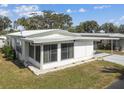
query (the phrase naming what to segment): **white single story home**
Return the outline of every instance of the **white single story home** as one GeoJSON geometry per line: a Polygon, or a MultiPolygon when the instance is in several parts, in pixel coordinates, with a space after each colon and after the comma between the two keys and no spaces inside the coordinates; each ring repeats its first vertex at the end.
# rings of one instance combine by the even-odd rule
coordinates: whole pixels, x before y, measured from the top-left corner
{"type": "Polygon", "coordinates": [[[16,56],[21,60],[24,62],[29,62],[39,69],[41,70],[54,68],[56,67],[63,66],[69,64],[73,64],[71,63],[80,61],[84,60],[87,60],[93,58],[94,54],[94,48],[93,41],[98,40],[117,40],[120,38],[110,37],[93,37],[83,36],[73,33],[69,32],[65,30],[55,29],[50,29],[46,30],[33,30],[18,32],[12,33],[7,35],[7,40],[9,45],[11,45],[16,52],[16,56]]]}

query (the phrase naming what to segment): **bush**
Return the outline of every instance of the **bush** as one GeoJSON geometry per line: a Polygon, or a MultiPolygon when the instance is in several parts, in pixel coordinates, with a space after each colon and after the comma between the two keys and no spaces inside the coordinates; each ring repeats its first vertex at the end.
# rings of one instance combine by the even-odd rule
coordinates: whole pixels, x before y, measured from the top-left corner
{"type": "Polygon", "coordinates": [[[2,51],[7,59],[12,60],[16,59],[15,58],[15,52],[12,47],[8,46],[4,46],[2,49],[2,51]]]}
{"type": "Polygon", "coordinates": [[[105,49],[105,48],[104,44],[100,43],[97,44],[99,50],[100,49],[105,49]]]}
{"type": "Polygon", "coordinates": [[[111,44],[110,43],[106,45],[105,48],[107,50],[111,50],[111,44]]]}

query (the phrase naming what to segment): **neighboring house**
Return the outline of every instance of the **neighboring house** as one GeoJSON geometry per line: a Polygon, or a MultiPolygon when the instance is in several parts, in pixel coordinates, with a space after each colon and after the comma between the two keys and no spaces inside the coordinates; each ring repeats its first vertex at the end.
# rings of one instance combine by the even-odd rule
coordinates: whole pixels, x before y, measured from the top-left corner
{"type": "Polygon", "coordinates": [[[7,39],[10,45],[14,48],[16,52],[16,56],[21,60],[25,62],[29,62],[33,64],[36,67],[42,70],[66,65],[71,63],[80,61],[85,60],[91,59],[94,55],[94,48],[93,41],[98,40],[116,40],[120,38],[116,38],[110,37],[112,38],[102,37],[93,37],[81,36],[74,33],[69,32],[64,30],[56,29],[49,29],[47,30],[34,30],[19,32],[12,33],[7,35],[7,39]]]}
{"type": "MultiPolygon", "coordinates": [[[[116,38],[120,38],[118,40],[114,40],[114,44],[115,48],[121,50],[123,53],[124,49],[124,34],[118,33],[77,33],[77,35],[85,36],[90,37],[101,37],[114,38],[112,37],[116,38]]],[[[104,42],[108,42],[106,39],[104,42]]],[[[95,46],[97,46],[96,44],[95,46]]]]}
{"type": "Polygon", "coordinates": [[[6,36],[0,36],[0,48],[3,48],[6,42],[6,36]]]}

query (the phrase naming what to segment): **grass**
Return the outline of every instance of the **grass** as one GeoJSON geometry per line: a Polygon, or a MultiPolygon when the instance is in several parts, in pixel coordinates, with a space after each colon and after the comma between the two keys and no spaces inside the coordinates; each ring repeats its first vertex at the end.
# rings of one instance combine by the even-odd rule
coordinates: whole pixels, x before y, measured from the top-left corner
{"type": "MultiPolygon", "coordinates": [[[[95,50],[98,52],[111,53],[111,50],[95,50]]],[[[124,55],[124,52],[118,51],[113,51],[114,54],[124,55]]]]}
{"type": "Polygon", "coordinates": [[[37,76],[35,75],[30,71],[26,68],[25,68],[20,64],[16,64],[16,65],[10,61],[6,61],[5,58],[4,59],[0,53],[0,88],[103,88],[109,84],[113,81],[121,76],[123,71],[120,71],[124,69],[124,67],[120,65],[118,65],[113,63],[96,61],[88,63],[83,64],[78,66],[73,67],[59,71],[54,72],[43,75],[37,76]],[[119,70],[110,69],[113,71],[107,71],[109,70],[105,68],[115,68],[119,70]]]}

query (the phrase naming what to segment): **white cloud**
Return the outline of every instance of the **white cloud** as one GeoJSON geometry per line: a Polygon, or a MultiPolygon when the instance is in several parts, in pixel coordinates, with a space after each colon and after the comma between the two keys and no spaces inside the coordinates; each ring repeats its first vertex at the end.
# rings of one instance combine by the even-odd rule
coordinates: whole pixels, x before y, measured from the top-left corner
{"type": "Polygon", "coordinates": [[[78,9],[80,10],[76,10],[68,9],[66,11],[67,13],[71,13],[82,12],[82,13],[87,11],[83,8],[78,9]]]}
{"type": "Polygon", "coordinates": [[[95,6],[94,9],[99,9],[110,8],[112,6],[108,5],[103,5],[101,6],[95,6]]]}
{"type": "Polygon", "coordinates": [[[36,5],[32,5],[28,6],[30,5],[25,6],[27,5],[24,5],[16,7],[16,9],[12,10],[20,16],[28,16],[29,17],[33,15],[31,14],[38,14],[39,15],[43,13],[39,11],[39,7],[36,5]]]}
{"type": "Polygon", "coordinates": [[[8,7],[8,4],[1,4],[0,7],[8,7]]]}
{"type": "Polygon", "coordinates": [[[67,13],[71,13],[73,11],[71,9],[67,9],[66,11],[67,13]]]}
{"type": "Polygon", "coordinates": [[[115,22],[115,19],[111,19],[107,22],[115,22]]]}
{"type": "Polygon", "coordinates": [[[81,8],[80,7],[79,12],[83,12],[82,13],[87,11],[83,8],[81,8]]]}
{"type": "Polygon", "coordinates": [[[124,16],[121,16],[119,20],[121,21],[124,20],[124,16]]]}
{"type": "Polygon", "coordinates": [[[9,15],[9,10],[0,9],[0,15],[3,16],[9,16],[10,14],[9,15]]]}
{"type": "Polygon", "coordinates": [[[43,12],[39,11],[35,11],[37,12],[26,12],[21,15],[23,15],[28,17],[32,17],[34,15],[43,15],[43,12]]]}
{"type": "MultiPolygon", "coordinates": [[[[112,19],[108,20],[108,22],[113,23],[118,26],[121,24],[121,20],[117,20],[120,18],[116,19],[112,19]]],[[[123,16],[123,18],[124,18],[124,17],[123,16]]]]}
{"type": "Polygon", "coordinates": [[[113,23],[115,23],[115,25],[120,25],[120,23],[121,22],[117,21],[113,23]]]}

